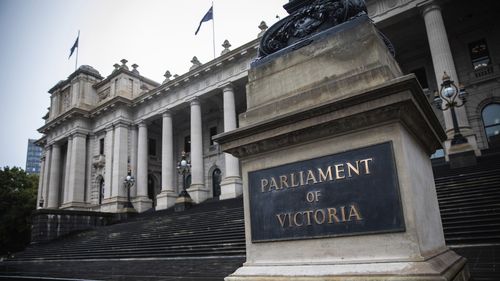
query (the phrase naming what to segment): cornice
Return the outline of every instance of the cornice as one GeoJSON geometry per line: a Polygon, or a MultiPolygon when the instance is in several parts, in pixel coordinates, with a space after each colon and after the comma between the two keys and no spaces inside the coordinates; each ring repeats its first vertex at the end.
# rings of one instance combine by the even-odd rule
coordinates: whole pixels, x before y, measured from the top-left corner
{"type": "Polygon", "coordinates": [[[120,74],[124,74],[133,77],[137,78],[142,81],[152,85],[155,87],[161,86],[159,85],[161,84],[141,75],[133,72],[124,68],[120,68],[116,70],[115,70],[107,77],[103,80],[93,85],[93,88],[98,89],[110,82],[112,79],[120,75],[120,74]]]}
{"type": "Polygon", "coordinates": [[[38,129],[38,132],[42,133],[46,134],[45,133],[49,131],[53,128],[67,121],[76,117],[80,117],[89,118],[89,114],[90,112],[86,110],[80,108],[74,107],[52,120],[47,123],[43,126],[38,129]]]}
{"type": "Polygon", "coordinates": [[[149,91],[134,99],[132,106],[134,107],[144,102],[152,99],[163,94],[166,94],[173,89],[185,84],[189,84],[193,80],[209,72],[222,67],[238,58],[244,57],[254,53],[256,57],[258,47],[261,38],[257,38],[233,50],[186,73],[161,85],[158,87],[149,91]]]}
{"type": "Polygon", "coordinates": [[[99,105],[90,111],[90,118],[92,118],[118,106],[123,105],[130,106],[132,102],[130,99],[125,98],[121,96],[116,96],[111,99],[100,105],[99,105]]]}
{"type": "Polygon", "coordinates": [[[57,90],[65,86],[70,84],[70,83],[74,78],[80,74],[83,74],[91,76],[101,80],[105,78],[101,76],[101,75],[90,70],[87,67],[81,66],[76,71],[69,75],[67,79],[65,80],[61,80],[47,92],[51,94],[57,90]]]}

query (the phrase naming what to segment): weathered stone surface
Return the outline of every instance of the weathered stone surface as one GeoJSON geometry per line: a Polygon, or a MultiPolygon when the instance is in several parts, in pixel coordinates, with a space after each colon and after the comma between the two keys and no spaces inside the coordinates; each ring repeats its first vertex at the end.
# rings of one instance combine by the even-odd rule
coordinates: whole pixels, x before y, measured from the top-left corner
{"type": "MultiPolygon", "coordinates": [[[[414,76],[404,76],[369,22],[360,20],[349,31],[343,30],[301,48],[256,65],[251,69],[247,89],[248,111],[240,116],[243,126],[235,131],[216,136],[224,151],[239,157],[242,162],[243,188],[247,245],[247,262],[225,280],[397,280],[402,276],[409,280],[468,280],[469,276],[464,259],[448,249],[445,244],[429,157],[440,145],[446,136],[414,76]],[[405,225],[404,232],[372,234],[286,241],[252,241],[251,217],[260,214],[251,209],[249,189],[259,188],[248,179],[250,173],[301,161],[312,161],[326,155],[333,155],[387,142],[392,143],[405,225]]],[[[312,209],[316,204],[302,199],[289,199],[303,202],[290,202],[290,214],[299,203],[312,209]]],[[[364,194],[353,192],[350,200],[355,203],[364,194]]],[[[271,199],[262,204],[275,204],[271,199]]]]}
{"type": "Polygon", "coordinates": [[[118,215],[110,213],[63,210],[43,210],[38,210],[32,215],[31,220],[32,227],[31,242],[32,243],[46,242],[68,234],[73,232],[91,229],[97,227],[109,225],[119,219],[118,215]]]}
{"type": "Polygon", "coordinates": [[[313,37],[314,43],[291,52],[286,49],[271,56],[272,60],[266,58],[256,63],[249,71],[249,82],[247,86],[247,112],[240,115],[240,127],[245,126],[325,102],[329,102],[343,99],[349,96],[354,92],[365,90],[402,75],[402,72],[380,37],[376,29],[367,17],[360,17],[352,21],[330,29],[313,37]],[[324,88],[318,91],[319,86],[324,88]]]}

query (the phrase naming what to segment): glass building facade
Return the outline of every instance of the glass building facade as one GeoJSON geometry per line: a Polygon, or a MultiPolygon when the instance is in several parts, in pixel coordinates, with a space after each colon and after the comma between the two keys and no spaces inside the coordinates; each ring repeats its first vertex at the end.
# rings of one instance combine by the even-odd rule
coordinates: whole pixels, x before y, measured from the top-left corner
{"type": "Polygon", "coordinates": [[[36,140],[34,139],[29,139],[28,142],[27,154],[26,163],[26,167],[25,169],[27,173],[32,174],[39,174],[40,172],[40,161],[42,153],[42,148],[38,146],[35,144],[36,140]]]}

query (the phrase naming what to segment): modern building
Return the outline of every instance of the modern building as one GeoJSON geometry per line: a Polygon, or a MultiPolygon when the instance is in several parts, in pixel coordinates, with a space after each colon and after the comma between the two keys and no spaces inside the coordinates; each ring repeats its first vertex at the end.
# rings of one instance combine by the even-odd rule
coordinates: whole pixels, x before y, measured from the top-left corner
{"type": "Polygon", "coordinates": [[[38,146],[36,143],[37,139],[29,139],[28,142],[27,153],[26,162],[26,166],[25,171],[30,174],[39,174],[40,172],[40,164],[42,153],[42,147],[38,146]]]}
{"type": "MultiPolygon", "coordinates": [[[[196,204],[211,198],[226,199],[242,196],[241,177],[238,159],[221,152],[218,145],[212,141],[212,136],[238,128],[240,114],[244,114],[249,104],[246,95],[246,86],[250,64],[258,56],[259,40],[257,35],[255,39],[230,51],[228,43],[219,57],[206,63],[201,63],[194,56],[189,73],[174,77],[166,70],[164,82],[158,83],[140,75],[137,63],[129,66],[125,60],[116,65],[113,73],[103,76],[91,66],[81,66],[65,80],[58,83],[49,90],[51,105],[44,124],[38,131],[44,135],[37,143],[43,146],[38,202],[38,208],[121,212],[127,197],[124,180],[129,173],[137,179],[131,190],[132,203],[140,213],[152,208],[163,209],[172,207],[181,189],[182,179],[176,170],[183,151],[187,153],[191,166],[188,191],[196,204]]],[[[456,121],[450,109],[444,111],[434,108],[449,138],[443,144],[443,160],[448,161],[458,155],[478,156],[500,146],[500,25],[497,19],[500,4],[494,0],[487,0],[475,3],[464,0],[367,0],[368,13],[378,27],[390,40],[394,46],[396,59],[404,73],[416,75],[430,103],[435,103],[435,93],[441,90],[442,79],[445,72],[459,89],[469,94],[464,106],[454,106],[456,121]],[[451,145],[457,130],[468,141],[459,147],[451,145]]],[[[261,23],[259,37],[265,31],[266,25],[261,23]]]]}

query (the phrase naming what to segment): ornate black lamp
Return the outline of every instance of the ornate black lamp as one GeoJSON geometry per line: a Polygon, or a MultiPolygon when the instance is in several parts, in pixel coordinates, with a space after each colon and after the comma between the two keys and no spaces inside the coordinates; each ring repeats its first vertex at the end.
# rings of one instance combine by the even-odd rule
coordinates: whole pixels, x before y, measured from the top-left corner
{"type": "Polygon", "coordinates": [[[456,115],[455,108],[461,107],[465,105],[467,96],[468,94],[463,87],[458,88],[450,78],[445,71],[444,73],[441,86],[440,91],[435,93],[434,101],[433,102],[437,109],[444,111],[450,109],[452,117],[454,131],[454,135],[450,145],[454,145],[467,143],[467,140],[460,132],[456,115]],[[445,102],[443,108],[443,101],[445,102]]]}
{"type": "Polygon", "coordinates": [[[191,167],[191,163],[190,162],[187,158],[185,152],[182,152],[181,160],[177,163],[177,168],[178,172],[182,177],[182,190],[177,199],[176,200],[175,206],[174,208],[176,212],[179,211],[183,211],[186,209],[190,208],[192,204],[192,200],[188,192],[187,193],[186,179],[190,172],[191,167]]]}
{"type": "Polygon", "coordinates": [[[131,187],[135,184],[135,178],[131,175],[131,171],[128,171],[128,173],[125,179],[124,180],[124,185],[127,190],[127,201],[124,205],[124,208],[127,210],[131,210],[129,211],[135,210],[130,198],[130,191],[131,187]]]}

